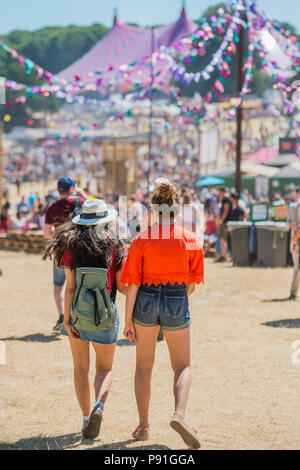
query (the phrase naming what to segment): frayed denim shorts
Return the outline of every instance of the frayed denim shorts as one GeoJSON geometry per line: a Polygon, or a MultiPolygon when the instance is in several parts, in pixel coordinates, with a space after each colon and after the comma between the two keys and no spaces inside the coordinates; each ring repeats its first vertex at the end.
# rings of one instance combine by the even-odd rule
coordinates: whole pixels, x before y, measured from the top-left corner
{"type": "Polygon", "coordinates": [[[191,319],[189,309],[189,304],[186,286],[177,284],[173,285],[168,284],[165,286],[161,284],[157,286],[154,285],[150,286],[142,284],[139,289],[133,314],[134,323],[141,326],[148,327],[152,327],[160,325],[163,330],[172,331],[182,330],[191,326],[191,319]]]}
{"type": "Polygon", "coordinates": [[[64,270],[65,269],[57,267],[53,262],[53,284],[58,287],[60,287],[64,286],[66,278],[64,270]]]}
{"type": "MultiPolygon", "coordinates": [[[[117,314],[115,323],[110,329],[106,330],[93,331],[79,330],[75,327],[79,334],[80,338],[83,342],[89,342],[108,345],[116,343],[118,341],[119,329],[120,320],[119,317],[119,312],[116,303],[117,314]]],[[[65,336],[69,336],[63,324],[61,330],[61,334],[65,336]]]]}

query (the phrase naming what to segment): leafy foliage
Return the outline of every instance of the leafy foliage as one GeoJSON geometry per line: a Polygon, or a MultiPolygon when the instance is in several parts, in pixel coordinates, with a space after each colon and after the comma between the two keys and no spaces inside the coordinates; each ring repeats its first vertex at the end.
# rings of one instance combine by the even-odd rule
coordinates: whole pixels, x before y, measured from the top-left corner
{"type": "MultiPolygon", "coordinates": [[[[33,32],[17,30],[13,31],[3,38],[6,43],[18,51],[22,55],[29,58],[34,62],[49,71],[55,74],[67,67],[77,60],[89,50],[102,38],[107,31],[107,28],[101,24],[94,24],[89,27],[83,27],[72,25],[65,27],[47,27],[33,32]]],[[[25,125],[28,119],[34,111],[45,110],[54,112],[58,110],[61,102],[55,97],[45,98],[37,95],[28,99],[25,107],[21,104],[14,104],[9,108],[3,108],[0,112],[0,119],[9,112],[13,116],[13,120],[9,123],[5,125],[6,130],[11,129],[13,125],[25,125]]],[[[36,81],[36,73],[34,70],[30,75],[26,74],[25,68],[21,67],[16,60],[13,60],[10,56],[0,49],[0,76],[4,76],[8,79],[21,83],[29,85],[34,85],[43,83],[36,81]]],[[[7,90],[7,102],[17,96],[15,92],[7,90]]]]}

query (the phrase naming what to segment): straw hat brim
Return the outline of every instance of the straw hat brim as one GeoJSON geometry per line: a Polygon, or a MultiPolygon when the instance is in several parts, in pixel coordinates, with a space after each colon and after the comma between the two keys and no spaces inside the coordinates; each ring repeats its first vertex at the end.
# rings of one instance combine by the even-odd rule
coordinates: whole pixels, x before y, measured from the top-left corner
{"type": "Polygon", "coordinates": [[[116,211],[112,209],[108,209],[108,214],[107,216],[103,218],[87,219],[82,219],[80,215],[77,216],[72,219],[72,222],[77,225],[87,226],[100,225],[104,225],[112,221],[117,219],[118,215],[117,211],[116,211]]]}

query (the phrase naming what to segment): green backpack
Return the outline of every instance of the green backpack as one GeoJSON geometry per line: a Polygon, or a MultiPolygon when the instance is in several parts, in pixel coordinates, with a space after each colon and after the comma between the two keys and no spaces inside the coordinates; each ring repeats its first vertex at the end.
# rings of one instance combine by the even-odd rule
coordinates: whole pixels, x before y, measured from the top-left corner
{"type": "Polygon", "coordinates": [[[107,270],[99,268],[76,268],[76,291],[71,311],[71,316],[74,326],[79,330],[91,331],[108,330],[114,325],[116,318],[116,308],[111,298],[107,289],[107,270]]]}

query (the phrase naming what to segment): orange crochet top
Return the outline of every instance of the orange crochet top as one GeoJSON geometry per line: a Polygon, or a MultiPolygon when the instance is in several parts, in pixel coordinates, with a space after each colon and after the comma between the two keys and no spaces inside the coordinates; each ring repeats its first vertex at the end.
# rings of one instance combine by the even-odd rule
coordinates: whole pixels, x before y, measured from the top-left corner
{"type": "Polygon", "coordinates": [[[167,284],[190,284],[195,283],[199,284],[204,282],[204,262],[203,251],[200,243],[194,234],[176,225],[155,225],[135,238],[131,246],[121,278],[121,283],[130,285],[134,284],[138,286],[142,284],[152,285],[167,284]]]}

